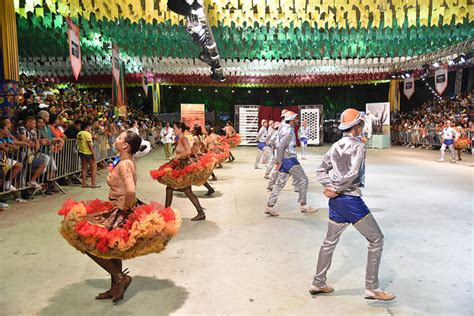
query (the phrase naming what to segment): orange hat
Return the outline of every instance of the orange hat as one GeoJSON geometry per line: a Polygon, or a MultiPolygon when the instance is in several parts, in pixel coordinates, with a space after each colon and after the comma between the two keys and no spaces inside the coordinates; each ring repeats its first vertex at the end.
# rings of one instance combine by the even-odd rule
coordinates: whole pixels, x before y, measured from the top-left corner
{"type": "Polygon", "coordinates": [[[262,125],[266,122],[268,121],[266,119],[262,119],[261,121],[261,125],[262,125]]]}
{"type": "Polygon", "coordinates": [[[275,122],[273,120],[269,120],[268,124],[269,122],[269,126],[270,125],[275,122]]]}
{"type": "Polygon", "coordinates": [[[341,130],[345,130],[350,128],[358,124],[362,121],[364,121],[364,117],[363,113],[362,113],[357,110],[352,108],[348,108],[342,112],[340,120],[340,124],[338,128],[341,130]]]}
{"type": "Polygon", "coordinates": [[[287,109],[283,109],[281,112],[281,116],[279,117],[284,117],[288,111],[287,109]]]}

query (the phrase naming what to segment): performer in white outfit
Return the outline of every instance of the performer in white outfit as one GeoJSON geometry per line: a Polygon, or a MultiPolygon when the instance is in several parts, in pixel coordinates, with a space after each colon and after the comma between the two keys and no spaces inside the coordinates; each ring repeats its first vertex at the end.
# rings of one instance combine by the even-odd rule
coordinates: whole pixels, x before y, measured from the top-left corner
{"type": "Polygon", "coordinates": [[[307,205],[307,199],[308,179],[302,167],[297,159],[296,148],[296,136],[294,130],[295,120],[298,115],[290,111],[285,114],[285,125],[279,127],[276,163],[275,167],[278,171],[278,175],[267,203],[265,214],[273,216],[280,216],[274,209],[274,206],[278,199],[280,193],[283,189],[291,175],[293,178],[293,183],[298,190],[300,209],[301,213],[313,213],[317,211],[316,209],[312,208],[307,205]]]}
{"type": "Polygon", "coordinates": [[[264,151],[264,147],[266,147],[266,143],[268,132],[268,121],[264,119],[261,122],[261,127],[256,137],[257,143],[257,154],[255,162],[255,169],[259,169],[260,159],[261,161],[264,151]]]}
{"type": "Polygon", "coordinates": [[[446,147],[448,147],[450,151],[451,155],[451,163],[456,163],[455,154],[454,143],[456,139],[456,130],[451,126],[451,122],[449,120],[446,122],[446,126],[443,129],[441,133],[442,137],[442,145],[440,150],[441,156],[439,160],[437,161],[442,162],[444,162],[445,153],[446,147]]]}
{"type": "Polygon", "coordinates": [[[166,160],[170,160],[172,157],[172,145],[174,142],[175,136],[173,128],[170,127],[170,123],[168,122],[167,122],[165,127],[163,127],[160,133],[160,137],[161,141],[164,145],[165,156],[166,160]]]}
{"type": "Polygon", "coordinates": [[[367,299],[390,300],[396,298],[393,294],[382,291],[379,286],[378,275],[380,262],[383,246],[384,237],[375,219],[361,198],[361,190],[364,186],[365,178],[365,165],[366,147],[360,138],[363,126],[363,114],[356,110],[349,108],[342,113],[339,127],[344,133],[343,138],[334,144],[326,154],[317,172],[317,179],[325,187],[324,194],[329,200],[329,222],[326,237],[320,249],[316,271],[310,291],[312,295],[331,292],[335,290],[326,284],[326,276],[331,264],[333,254],[343,231],[351,224],[364,236],[369,243],[368,248],[368,255],[366,271],[365,294],[367,299]]]}
{"type": "Polygon", "coordinates": [[[309,127],[306,121],[303,121],[302,124],[299,129],[298,134],[301,146],[301,159],[306,159],[305,156],[308,140],[309,127]]]}
{"type": "Polygon", "coordinates": [[[373,127],[373,122],[378,120],[379,119],[375,116],[369,111],[367,111],[365,116],[365,120],[364,124],[363,133],[367,135],[367,139],[370,139],[372,135],[373,127]]]}

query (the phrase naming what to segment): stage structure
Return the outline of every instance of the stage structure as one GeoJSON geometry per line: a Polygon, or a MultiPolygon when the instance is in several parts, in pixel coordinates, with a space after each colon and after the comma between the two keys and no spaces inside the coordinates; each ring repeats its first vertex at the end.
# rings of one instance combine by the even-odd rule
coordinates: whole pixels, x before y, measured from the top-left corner
{"type": "MultiPolygon", "coordinates": [[[[260,107],[269,109],[269,106],[249,105],[235,105],[235,116],[236,128],[241,136],[241,145],[250,146],[256,146],[256,137],[259,127],[259,111],[260,107]]],[[[308,137],[308,144],[313,145],[322,145],[324,140],[323,133],[323,105],[303,105],[299,106],[291,106],[293,111],[300,113],[300,125],[302,121],[307,121],[308,125],[310,129],[308,137]]],[[[278,107],[276,106],[271,108],[273,108],[276,115],[269,116],[269,113],[264,117],[268,119],[278,120],[280,112],[286,107],[278,107]]]]}
{"type": "Polygon", "coordinates": [[[238,131],[241,137],[241,145],[247,145],[256,146],[256,137],[258,130],[258,105],[235,105],[235,119],[236,125],[235,127],[238,131]]]}

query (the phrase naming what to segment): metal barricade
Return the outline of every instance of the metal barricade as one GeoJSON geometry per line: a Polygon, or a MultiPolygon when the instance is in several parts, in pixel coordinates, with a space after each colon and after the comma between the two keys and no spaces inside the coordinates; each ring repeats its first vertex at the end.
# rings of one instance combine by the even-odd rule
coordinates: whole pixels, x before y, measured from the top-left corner
{"type": "MultiPolygon", "coordinates": [[[[34,193],[39,190],[30,183],[33,175],[38,176],[34,181],[40,185],[50,183],[58,187],[61,191],[65,193],[57,181],[70,176],[78,176],[81,172],[81,161],[79,156],[77,139],[66,139],[63,145],[42,145],[37,152],[30,148],[23,146],[16,150],[0,151],[0,167],[0,195],[6,194],[21,190],[34,189],[34,193]]],[[[97,163],[107,162],[113,159],[118,155],[112,145],[115,141],[115,137],[100,135],[94,142],[94,147],[97,163]]],[[[141,130],[140,135],[145,139],[148,134],[148,130],[141,130]]]]}
{"type": "MultiPolygon", "coordinates": [[[[434,129],[430,129],[423,131],[410,129],[405,131],[392,131],[392,143],[397,145],[406,146],[410,146],[420,148],[436,148],[441,147],[441,134],[434,129]]],[[[467,138],[471,140],[470,146],[466,149],[472,152],[472,142],[474,134],[468,130],[467,134],[467,138]]]]}

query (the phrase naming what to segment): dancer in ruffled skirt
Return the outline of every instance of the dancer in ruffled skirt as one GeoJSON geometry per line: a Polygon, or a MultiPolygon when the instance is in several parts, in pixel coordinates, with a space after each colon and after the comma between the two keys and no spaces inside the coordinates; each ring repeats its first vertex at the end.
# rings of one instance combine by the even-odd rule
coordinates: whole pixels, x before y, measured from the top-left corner
{"type": "Polygon", "coordinates": [[[166,186],[166,199],[165,206],[169,207],[172,202],[174,190],[181,189],[194,205],[198,213],[195,217],[190,220],[194,221],[205,220],[206,216],[202,207],[198,199],[191,190],[191,185],[200,186],[205,184],[209,178],[216,163],[216,159],[212,153],[205,154],[198,158],[192,157],[192,149],[188,139],[183,135],[187,127],[183,122],[174,124],[175,135],[179,138],[175,150],[175,159],[170,162],[163,164],[159,169],[150,171],[151,177],[166,186]]]}
{"type": "MultiPolygon", "coordinates": [[[[235,130],[231,121],[227,121],[226,125],[224,128],[225,133],[226,133],[225,137],[222,138],[222,141],[226,143],[232,148],[237,147],[240,143],[240,136],[235,130]]],[[[229,150],[229,162],[231,162],[235,160],[235,158],[229,150]]]]}
{"type": "Polygon", "coordinates": [[[121,300],[132,279],[126,271],[122,271],[122,259],[128,259],[154,252],[162,251],[172,236],[176,234],[181,224],[181,219],[173,210],[164,208],[155,202],[148,205],[139,204],[136,197],[136,167],[133,155],[139,151],[144,149],[141,145],[141,138],[133,131],[122,132],[114,144],[120,158],[111,166],[107,181],[110,188],[109,195],[109,201],[102,201],[98,200],[82,202],[67,200],[58,214],[64,215],[60,231],[65,239],[78,250],[86,254],[111,275],[111,288],[107,291],[99,294],[95,299],[111,299],[115,302],[121,300]]]}

